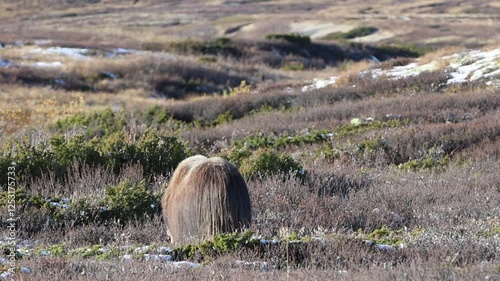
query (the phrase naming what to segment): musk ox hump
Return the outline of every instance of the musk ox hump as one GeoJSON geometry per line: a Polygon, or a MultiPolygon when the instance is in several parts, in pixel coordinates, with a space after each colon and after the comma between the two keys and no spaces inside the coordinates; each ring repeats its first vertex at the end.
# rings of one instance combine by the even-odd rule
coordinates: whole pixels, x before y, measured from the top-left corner
{"type": "Polygon", "coordinates": [[[182,243],[207,238],[220,233],[233,231],[249,225],[251,220],[251,206],[247,187],[243,178],[236,168],[226,160],[217,157],[209,158],[199,155],[185,159],[178,165],[165,191],[162,202],[164,220],[173,243],[182,243]]]}

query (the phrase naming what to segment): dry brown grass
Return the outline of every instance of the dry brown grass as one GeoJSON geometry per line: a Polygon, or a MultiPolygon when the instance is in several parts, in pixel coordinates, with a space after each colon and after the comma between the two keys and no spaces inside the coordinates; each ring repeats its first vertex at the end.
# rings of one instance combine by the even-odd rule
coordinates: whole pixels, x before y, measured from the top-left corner
{"type": "MultiPolygon", "coordinates": [[[[411,62],[410,52],[423,52],[422,43],[438,50],[419,58],[419,64],[430,63],[466,47],[498,48],[498,28],[494,25],[496,4],[487,0],[443,3],[411,1],[394,5],[390,0],[351,1],[348,5],[326,1],[238,1],[228,5],[221,2],[141,0],[134,5],[131,1],[8,1],[0,2],[0,42],[9,44],[0,51],[1,58],[25,65],[0,68],[0,144],[27,138],[33,147],[60,132],[70,138],[85,127],[62,132],[49,126],[56,120],[79,112],[91,112],[109,107],[127,118],[123,133],[129,137],[151,125],[159,131],[178,135],[194,153],[201,152],[214,156],[236,147],[235,142],[251,136],[273,139],[302,137],[315,130],[347,132],[316,140],[290,143],[273,149],[291,157],[305,168],[306,174],[301,180],[281,175],[247,180],[254,211],[250,230],[264,239],[280,239],[282,243],[228,251],[210,258],[191,257],[192,261],[205,260],[201,268],[175,268],[171,263],[151,261],[139,254],[128,262],[118,255],[103,260],[66,255],[42,257],[38,250],[62,244],[69,250],[99,244],[105,247],[170,246],[160,214],[128,221],[79,221],[76,213],[61,220],[51,216],[51,207],[38,208],[25,202],[18,205],[18,240],[32,243],[32,256],[26,255],[17,265],[30,267],[31,273],[15,276],[27,280],[247,280],[484,280],[500,280],[499,262],[500,192],[498,173],[500,152],[499,89],[479,82],[449,86],[443,69],[399,80],[358,75],[361,71],[375,67],[385,69],[411,62]],[[336,25],[342,22],[353,26],[374,25],[382,30],[375,36],[394,36],[366,44],[346,42],[334,46],[315,40],[307,47],[263,39],[268,32],[290,33],[291,25],[303,32],[311,21],[336,25]],[[36,39],[52,39],[48,46],[89,47],[93,53],[92,60],[81,60],[61,55],[45,55],[29,51],[43,46],[29,45],[36,39]],[[171,42],[183,43],[187,37],[200,39],[206,45],[221,36],[230,36],[236,50],[174,49],[171,42]],[[339,76],[337,85],[304,93],[300,90],[312,78],[339,76]],[[393,252],[381,250],[362,241],[385,229],[393,240],[377,242],[396,246],[393,252]],[[378,122],[400,121],[395,127],[369,127],[364,131],[350,124],[351,118],[371,118],[378,122]],[[165,110],[170,123],[157,124],[146,120],[153,105],[165,110]],[[151,51],[108,58],[103,52],[118,47],[151,51]],[[243,94],[221,96],[222,91],[237,87],[243,79],[251,85],[243,94]],[[384,56],[409,55],[375,64],[365,60],[374,53],[384,56]],[[61,68],[35,68],[29,63],[61,61],[61,68]],[[284,71],[285,64],[301,62],[305,71],[284,71]],[[291,237],[302,238],[302,243],[284,242],[291,237]],[[64,86],[55,82],[58,77],[66,81],[64,86]],[[104,72],[116,74],[116,79],[109,78],[104,72]],[[20,39],[27,45],[13,44],[20,39]]],[[[56,196],[96,204],[106,196],[106,187],[126,180],[137,182],[146,179],[146,189],[158,197],[168,180],[134,164],[113,172],[106,166],[90,167],[75,162],[66,177],[58,178],[53,170],[37,178],[23,175],[17,186],[29,195],[56,196]]],[[[2,236],[6,235],[7,208],[0,209],[2,236]]]]}

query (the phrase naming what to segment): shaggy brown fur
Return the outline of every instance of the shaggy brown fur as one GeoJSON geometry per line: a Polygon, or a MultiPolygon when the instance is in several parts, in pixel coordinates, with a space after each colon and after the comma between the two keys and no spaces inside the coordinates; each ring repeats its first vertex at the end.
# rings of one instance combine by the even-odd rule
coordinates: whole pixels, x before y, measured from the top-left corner
{"type": "Polygon", "coordinates": [[[237,169],[227,161],[219,157],[208,158],[204,156],[198,155],[186,159],[180,163],[174,172],[170,181],[165,190],[162,200],[163,215],[172,243],[180,244],[208,238],[220,233],[231,232],[249,225],[251,220],[251,209],[250,200],[246,183],[237,169]]]}

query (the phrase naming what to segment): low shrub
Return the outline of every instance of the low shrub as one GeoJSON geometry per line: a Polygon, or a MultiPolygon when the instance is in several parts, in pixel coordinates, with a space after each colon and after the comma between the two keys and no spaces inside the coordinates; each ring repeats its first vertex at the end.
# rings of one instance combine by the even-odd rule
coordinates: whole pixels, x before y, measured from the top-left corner
{"type": "Polygon", "coordinates": [[[327,40],[343,40],[352,39],[365,36],[370,35],[378,31],[378,28],[369,26],[361,26],[363,27],[358,27],[347,32],[338,32],[330,33],[320,39],[327,40]]]}
{"type": "Polygon", "coordinates": [[[282,176],[294,175],[300,178],[305,177],[305,172],[301,165],[290,156],[283,153],[279,155],[274,151],[269,149],[259,149],[254,151],[251,156],[242,160],[240,167],[240,171],[243,176],[248,179],[257,178],[264,178],[273,175],[284,175],[282,176]]]}
{"type": "Polygon", "coordinates": [[[137,183],[133,183],[127,180],[125,180],[114,186],[107,186],[105,190],[105,196],[101,204],[104,205],[99,217],[103,220],[113,219],[122,222],[129,221],[135,219],[142,219],[145,217],[151,217],[155,214],[159,213],[160,208],[159,204],[160,198],[154,195],[147,189],[145,180],[143,180],[137,183]]]}
{"type": "Polygon", "coordinates": [[[193,54],[214,55],[226,55],[237,56],[241,55],[237,47],[232,43],[230,39],[225,37],[215,39],[214,41],[207,41],[207,42],[190,39],[178,42],[174,42],[170,44],[169,49],[181,53],[193,54]]]}
{"type": "MultiPolygon", "coordinates": [[[[140,163],[146,177],[159,174],[166,175],[176,167],[178,163],[187,157],[189,153],[181,141],[177,137],[161,133],[155,130],[147,130],[134,140],[126,137],[122,130],[101,138],[95,137],[88,141],[82,134],[66,138],[60,135],[53,136],[47,143],[42,143],[33,147],[29,138],[6,147],[0,160],[0,169],[2,173],[7,174],[8,167],[15,163],[18,180],[27,182],[31,179],[40,177],[45,173],[54,173],[57,179],[63,179],[76,161],[91,167],[102,166],[110,168],[117,173],[128,164],[140,163]]],[[[1,185],[6,186],[7,177],[2,180],[1,185]]]]}
{"type": "Polygon", "coordinates": [[[310,44],[311,43],[311,39],[309,36],[305,36],[297,33],[293,33],[291,34],[270,34],[266,35],[266,39],[276,40],[277,39],[281,39],[291,43],[302,45],[310,44]]]}

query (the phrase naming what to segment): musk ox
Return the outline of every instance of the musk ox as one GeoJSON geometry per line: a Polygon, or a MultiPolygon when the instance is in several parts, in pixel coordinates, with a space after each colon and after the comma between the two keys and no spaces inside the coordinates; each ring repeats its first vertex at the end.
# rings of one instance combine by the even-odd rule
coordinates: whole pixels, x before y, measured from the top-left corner
{"type": "Polygon", "coordinates": [[[196,155],[183,160],[177,167],[164,191],[162,202],[163,216],[172,243],[179,244],[187,243],[208,238],[220,233],[231,232],[240,229],[249,225],[251,220],[251,208],[249,195],[246,183],[236,167],[224,159],[218,157],[208,158],[201,155],[196,155]]]}

